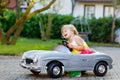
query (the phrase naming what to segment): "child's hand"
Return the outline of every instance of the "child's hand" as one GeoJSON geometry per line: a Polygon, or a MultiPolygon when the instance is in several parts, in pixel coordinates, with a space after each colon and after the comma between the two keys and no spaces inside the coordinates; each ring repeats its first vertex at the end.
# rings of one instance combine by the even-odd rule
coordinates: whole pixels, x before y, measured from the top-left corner
{"type": "Polygon", "coordinates": [[[68,42],[67,47],[68,47],[71,52],[73,48],[73,45],[69,43],[68,42]]]}
{"type": "Polygon", "coordinates": [[[66,45],[70,48],[73,48],[73,45],[70,43],[69,43],[66,45]]]}

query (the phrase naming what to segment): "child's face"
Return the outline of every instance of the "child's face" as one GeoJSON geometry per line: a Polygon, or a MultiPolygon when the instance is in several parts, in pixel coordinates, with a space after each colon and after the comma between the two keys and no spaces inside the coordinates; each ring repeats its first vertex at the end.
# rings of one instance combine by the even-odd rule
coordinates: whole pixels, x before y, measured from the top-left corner
{"type": "Polygon", "coordinates": [[[65,39],[69,39],[73,32],[69,29],[63,29],[62,31],[62,35],[65,39]]]}

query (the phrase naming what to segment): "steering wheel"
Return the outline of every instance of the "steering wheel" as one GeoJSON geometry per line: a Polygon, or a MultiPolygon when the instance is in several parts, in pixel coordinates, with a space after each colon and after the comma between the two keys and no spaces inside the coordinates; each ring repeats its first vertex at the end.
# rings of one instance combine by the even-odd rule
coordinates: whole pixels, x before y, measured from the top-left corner
{"type": "Polygon", "coordinates": [[[67,44],[68,44],[67,40],[63,39],[62,42],[63,45],[67,47],[68,47],[67,44]]]}
{"type": "Polygon", "coordinates": [[[72,48],[70,48],[66,45],[68,44],[67,40],[63,39],[62,42],[63,45],[67,47],[71,52],[72,50],[72,48]]]}

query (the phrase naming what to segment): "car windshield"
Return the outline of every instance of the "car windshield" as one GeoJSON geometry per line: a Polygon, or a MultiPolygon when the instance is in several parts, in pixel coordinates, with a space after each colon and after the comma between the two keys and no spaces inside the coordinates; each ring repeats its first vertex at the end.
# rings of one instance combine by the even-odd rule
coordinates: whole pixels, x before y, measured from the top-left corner
{"type": "Polygon", "coordinates": [[[55,47],[54,50],[55,51],[57,51],[67,53],[71,53],[69,49],[66,47],[62,45],[59,45],[55,47]]]}

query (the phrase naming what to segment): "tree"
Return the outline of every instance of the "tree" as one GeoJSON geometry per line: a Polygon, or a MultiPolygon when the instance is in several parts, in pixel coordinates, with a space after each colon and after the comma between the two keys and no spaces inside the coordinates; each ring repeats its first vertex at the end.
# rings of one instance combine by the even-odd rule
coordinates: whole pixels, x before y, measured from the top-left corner
{"type": "MultiPolygon", "coordinates": [[[[42,40],[46,40],[50,38],[51,33],[52,21],[54,17],[54,15],[53,14],[58,12],[61,8],[62,7],[61,4],[61,0],[57,0],[55,3],[55,5],[54,3],[51,9],[50,8],[48,12],[48,16],[47,21],[45,17],[45,19],[41,18],[40,19],[39,24],[40,28],[41,38],[42,40]]],[[[44,4],[44,6],[46,2],[45,1],[41,4],[44,4]]]]}
{"type": "MultiPolygon", "coordinates": [[[[30,18],[36,14],[44,11],[50,8],[51,6],[56,0],[52,0],[44,7],[40,9],[36,10],[32,12],[30,12],[32,8],[36,2],[36,0],[30,0],[30,2],[28,8],[27,8],[25,13],[24,13],[23,17],[19,18],[21,19],[16,20],[16,23],[11,27],[10,28],[6,33],[1,29],[0,30],[0,39],[2,43],[3,44],[7,44],[8,45],[9,44],[14,45],[16,43],[17,39],[22,31],[23,30],[25,21],[30,19],[30,18]],[[11,38],[12,33],[13,35],[11,38]]],[[[42,1],[44,0],[39,0],[42,1]]]]}
{"type": "Polygon", "coordinates": [[[16,19],[19,20],[20,16],[20,0],[16,0],[16,5],[17,3],[16,8],[16,19]]]}
{"type": "Polygon", "coordinates": [[[113,0],[113,7],[114,11],[113,15],[113,19],[111,32],[111,41],[113,44],[114,40],[114,36],[115,26],[116,28],[115,24],[118,13],[119,15],[120,9],[120,0],[113,0]]]}
{"type": "Polygon", "coordinates": [[[5,4],[4,0],[0,0],[0,18],[3,18],[4,14],[4,13],[7,9],[8,4],[9,6],[10,0],[8,0],[5,4]]]}

